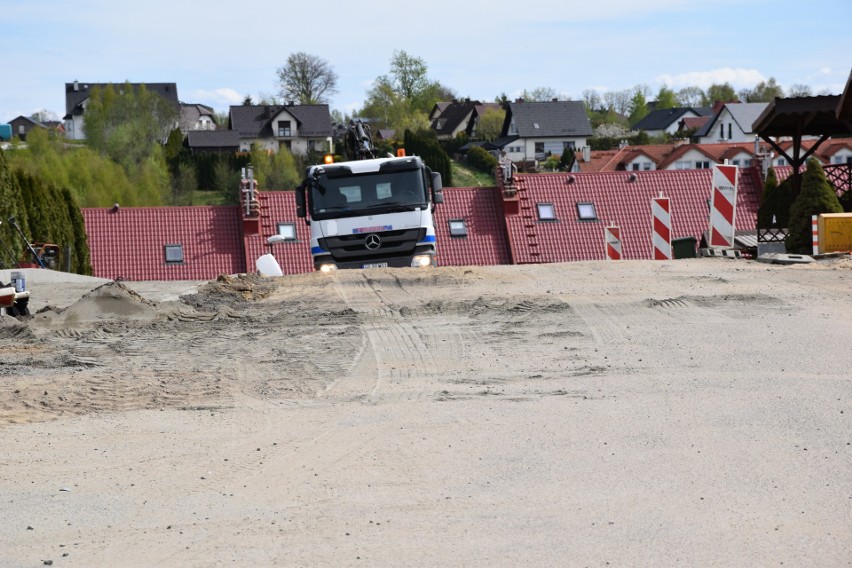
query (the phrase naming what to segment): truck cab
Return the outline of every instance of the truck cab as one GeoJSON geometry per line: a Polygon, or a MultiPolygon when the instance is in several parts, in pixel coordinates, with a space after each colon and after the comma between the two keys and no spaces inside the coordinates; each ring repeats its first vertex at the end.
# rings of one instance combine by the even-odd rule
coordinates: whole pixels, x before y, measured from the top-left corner
{"type": "Polygon", "coordinates": [[[441,176],[427,167],[418,156],[368,159],[312,166],[308,168],[306,178],[296,192],[297,212],[310,226],[311,248],[315,269],[323,271],[353,268],[404,267],[421,267],[436,266],[436,242],[433,213],[435,204],[443,202],[441,176]]]}

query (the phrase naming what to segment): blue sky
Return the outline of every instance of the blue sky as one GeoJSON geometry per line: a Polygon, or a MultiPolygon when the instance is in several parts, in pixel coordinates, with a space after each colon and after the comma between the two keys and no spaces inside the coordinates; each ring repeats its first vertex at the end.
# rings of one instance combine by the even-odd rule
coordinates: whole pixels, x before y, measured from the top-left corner
{"type": "Polygon", "coordinates": [[[306,52],[327,60],[338,75],[338,93],[330,100],[331,108],[350,113],[361,106],[374,78],[387,73],[394,49],[424,59],[431,78],[453,89],[458,96],[488,101],[505,92],[512,99],[525,90],[547,87],[578,100],[585,89],[620,90],[646,83],[655,93],[663,83],[677,90],[684,86],[729,82],[738,90],[774,76],[779,85],[808,84],[816,92],[841,93],[852,69],[852,3],[848,0],[814,0],[808,3],[779,0],[601,0],[578,3],[561,0],[540,0],[530,3],[496,0],[408,2],[333,0],[318,3],[257,0],[250,2],[155,0],[117,2],[113,0],[0,0],[0,123],[43,109],[65,115],[64,86],[65,82],[175,82],[182,102],[207,104],[221,113],[247,96],[277,95],[276,71],[292,52],[306,52]]]}

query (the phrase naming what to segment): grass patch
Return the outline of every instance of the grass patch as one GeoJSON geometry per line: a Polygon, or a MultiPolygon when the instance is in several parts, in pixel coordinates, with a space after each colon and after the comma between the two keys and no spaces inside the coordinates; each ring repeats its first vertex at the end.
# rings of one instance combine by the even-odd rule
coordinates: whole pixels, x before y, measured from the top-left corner
{"type": "Polygon", "coordinates": [[[454,187],[492,187],[496,186],[496,181],[493,175],[488,174],[472,169],[454,160],[451,162],[454,187]]]}

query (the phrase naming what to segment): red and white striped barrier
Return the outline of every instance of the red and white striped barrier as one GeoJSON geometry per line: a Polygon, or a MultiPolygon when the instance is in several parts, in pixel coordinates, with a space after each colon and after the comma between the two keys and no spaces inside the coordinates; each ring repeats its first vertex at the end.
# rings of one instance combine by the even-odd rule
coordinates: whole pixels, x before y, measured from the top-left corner
{"type": "Polygon", "coordinates": [[[620,227],[613,225],[605,228],[605,238],[606,260],[622,260],[622,247],[620,233],[620,227]]]}
{"type": "Polygon", "coordinates": [[[673,259],[672,250],[671,223],[671,208],[670,199],[662,196],[651,199],[652,219],[652,252],[654,260],[669,260],[673,259]]]}
{"type": "Polygon", "coordinates": [[[736,203],[739,170],[738,166],[721,165],[714,165],[712,177],[712,189],[710,211],[710,247],[733,248],[734,244],[736,203]]]}
{"type": "Polygon", "coordinates": [[[819,238],[818,219],[818,215],[812,215],[812,251],[813,255],[819,255],[819,238]]]}

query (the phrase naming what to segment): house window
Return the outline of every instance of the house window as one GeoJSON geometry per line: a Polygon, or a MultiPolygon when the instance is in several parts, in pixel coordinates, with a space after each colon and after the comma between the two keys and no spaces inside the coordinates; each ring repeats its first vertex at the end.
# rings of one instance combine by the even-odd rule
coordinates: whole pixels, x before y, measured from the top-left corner
{"type": "Polygon", "coordinates": [[[645,171],[650,171],[652,168],[652,163],[650,162],[646,162],[642,164],[642,169],[645,171]]]}
{"type": "Polygon", "coordinates": [[[296,240],[296,229],[294,223],[277,223],[277,234],[283,237],[287,240],[296,240]]]}
{"type": "Polygon", "coordinates": [[[680,170],[692,169],[692,165],[691,162],[687,161],[677,161],[675,164],[675,169],[680,170]]]}
{"type": "Polygon", "coordinates": [[[728,140],[731,140],[732,138],[732,123],[729,123],[728,126],[728,140]]]}
{"type": "Polygon", "coordinates": [[[638,162],[634,162],[631,169],[635,171],[641,170],[640,169],[640,165],[638,162]]]}
{"type": "Polygon", "coordinates": [[[588,202],[579,202],[576,204],[578,215],[579,220],[597,220],[596,209],[594,203],[588,202]]]}
{"type": "Polygon", "coordinates": [[[181,264],[184,262],[183,245],[181,244],[168,244],[164,246],[165,264],[181,264]]]}
{"type": "Polygon", "coordinates": [[[533,126],[535,129],[539,129],[540,128],[538,123],[536,121],[534,124],[533,122],[533,126]]]}
{"type": "Polygon", "coordinates": [[[543,154],[544,152],[544,142],[535,142],[535,153],[538,154],[543,154]]]}
{"type": "Polygon", "coordinates": [[[291,130],[291,121],[278,121],[278,137],[288,137],[292,135],[291,130]]]}
{"type": "Polygon", "coordinates": [[[563,141],[563,151],[569,149],[575,149],[575,142],[573,141],[563,141]]]}
{"type": "Polygon", "coordinates": [[[537,206],[538,213],[538,217],[540,221],[553,221],[557,220],[556,218],[554,205],[551,203],[538,203],[537,206]]]}
{"type": "Polygon", "coordinates": [[[695,169],[710,169],[711,165],[710,161],[696,161],[695,164],[695,169]]]}
{"type": "Polygon", "coordinates": [[[467,237],[468,233],[465,221],[462,219],[452,219],[448,221],[450,235],[453,237],[461,237],[459,238],[467,237]]]}

